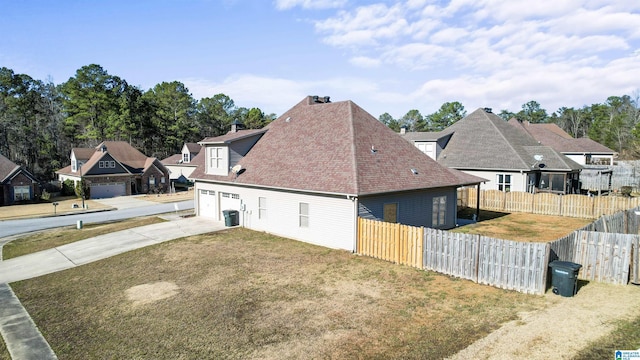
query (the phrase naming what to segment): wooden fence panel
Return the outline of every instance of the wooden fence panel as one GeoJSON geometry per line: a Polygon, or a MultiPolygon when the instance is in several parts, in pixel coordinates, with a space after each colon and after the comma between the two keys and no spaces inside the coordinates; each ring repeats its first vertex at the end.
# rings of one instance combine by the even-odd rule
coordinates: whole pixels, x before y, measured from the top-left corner
{"type": "Polygon", "coordinates": [[[564,237],[554,241],[550,243],[550,248],[553,254],[557,257],[556,259],[550,258],[550,261],[556,260],[573,262],[575,257],[576,232],[575,231],[570,234],[564,237]]]}
{"type": "Polygon", "coordinates": [[[503,240],[480,236],[478,272],[478,282],[506,289],[533,294],[543,294],[546,287],[546,275],[549,259],[549,246],[545,243],[531,243],[503,240]]]}
{"type": "Polygon", "coordinates": [[[505,202],[504,211],[509,212],[518,212],[533,213],[533,203],[534,194],[529,193],[525,192],[506,192],[505,195],[505,202]]]}
{"type": "Polygon", "coordinates": [[[424,230],[423,228],[359,218],[357,246],[356,253],[376,258],[383,260],[418,268],[422,268],[423,264],[422,256],[423,254],[423,246],[424,230]]]}
{"type": "Polygon", "coordinates": [[[562,195],[562,207],[561,214],[565,216],[581,218],[594,218],[593,212],[594,202],[595,197],[591,197],[582,195],[570,194],[572,195],[562,195]]]}
{"type": "Polygon", "coordinates": [[[635,235],[597,232],[577,231],[576,252],[574,262],[583,265],[578,276],[581,279],[616,284],[627,284],[629,277],[629,268],[633,241],[638,237],[635,235]]]}
{"type": "Polygon", "coordinates": [[[430,270],[474,281],[477,281],[477,273],[476,269],[478,249],[478,236],[459,233],[455,233],[433,229],[425,229],[424,263],[424,268],[430,270]]]}
{"type": "Polygon", "coordinates": [[[481,190],[481,208],[484,209],[498,211],[504,211],[505,206],[505,192],[500,191],[496,190],[481,190]]]}
{"type": "Polygon", "coordinates": [[[555,194],[547,193],[538,193],[534,194],[533,213],[535,214],[550,215],[554,215],[558,216],[562,214],[561,197],[555,194]]]}

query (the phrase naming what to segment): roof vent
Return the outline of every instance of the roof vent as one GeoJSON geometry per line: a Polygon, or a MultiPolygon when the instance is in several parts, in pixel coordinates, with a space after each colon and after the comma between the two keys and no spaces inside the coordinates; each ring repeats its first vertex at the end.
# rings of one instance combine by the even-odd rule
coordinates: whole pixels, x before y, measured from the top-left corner
{"type": "Polygon", "coordinates": [[[411,170],[411,171],[414,175],[418,175],[418,170],[414,168],[409,169],[411,170]]]}
{"type": "Polygon", "coordinates": [[[100,151],[104,153],[107,152],[107,146],[104,144],[102,144],[100,148],[100,151]]]}
{"type": "Polygon", "coordinates": [[[492,108],[485,107],[484,110],[486,113],[492,113],[492,108]]]}

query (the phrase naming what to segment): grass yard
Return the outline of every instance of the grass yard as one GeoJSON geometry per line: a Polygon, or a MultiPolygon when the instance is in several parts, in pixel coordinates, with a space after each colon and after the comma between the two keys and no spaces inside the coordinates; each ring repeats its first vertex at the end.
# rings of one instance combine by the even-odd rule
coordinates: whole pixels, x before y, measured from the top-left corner
{"type": "Polygon", "coordinates": [[[52,248],[85,239],[113,232],[132,228],[162,222],[166,221],[156,216],[150,216],[131,219],[123,221],[95,224],[86,224],[79,230],[74,227],[65,227],[42,231],[23,236],[6,244],[2,248],[2,259],[6,260],[20,256],[52,248]]]}
{"type": "Polygon", "coordinates": [[[503,322],[517,318],[519,312],[544,308],[547,303],[545,298],[512,292],[360,256],[239,228],[174,241],[135,251],[73,269],[12,284],[14,290],[60,359],[110,358],[161,359],[213,358],[230,359],[438,359],[454,354],[498,327],[503,322]]]}
{"type": "Polygon", "coordinates": [[[637,350],[640,346],[640,317],[630,320],[623,320],[618,322],[616,329],[610,334],[592,343],[587,349],[583,349],[573,358],[577,360],[602,359],[613,358],[616,350],[637,350]]]}
{"type": "Polygon", "coordinates": [[[457,232],[471,234],[479,234],[485,236],[508,240],[524,241],[529,242],[548,242],[556,240],[569,234],[573,231],[593,222],[593,220],[567,217],[543,215],[524,213],[506,213],[487,212],[481,211],[480,217],[481,221],[474,224],[464,226],[451,230],[457,232]]]}
{"type": "MultiPolygon", "coordinates": [[[[74,197],[66,197],[64,198],[54,199],[58,204],[55,208],[52,203],[25,204],[6,206],[0,206],[0,220],[4,220],[39,217],[46,216],[54,216],[54,209],[56,214],[66,214],[81,213],[85,210],[81,208],[82,204],[82,200],[74,197]],[[72,208],[73,204],[77,204],[79,208],[72,208]]],[[[108,207],[96,201],[89,200],[85,200],[85,204],[90,210],[107,209],[108,207]]]]}

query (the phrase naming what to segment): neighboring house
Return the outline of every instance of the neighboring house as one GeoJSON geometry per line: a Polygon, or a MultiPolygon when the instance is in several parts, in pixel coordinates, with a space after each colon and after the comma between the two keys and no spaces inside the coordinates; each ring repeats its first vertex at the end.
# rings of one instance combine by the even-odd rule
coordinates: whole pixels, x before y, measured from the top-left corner
{"type": "Polygon", "coordinates": [[[169,173],[165,166],[156,158],[146,156],[125,141],[106,141],[93,148],[74,148],[71,152],[71,165],[57,171],[59,181],[73,180],[76,184],[83,179],[89,188],[89,198],[105,198],[144,193],[166,192],[169,188],[169,173]]]}
{"type": "Polygon", "coordinates": [[[200,144],[194,143],[185,143],[180,154],[175,154],[162,160],[161,163],[169,170],[169,179],[172,181],[178,181],[178,182],[190,179],[191,174],[197,166],[194,161],[195,157],[199,154],[202,147],[200,144]]]}
{"type": "Polygon", "coordinates": [[[328,97],[314,97],[308,96],[262,130],[240,130],[218,137],[205,139],[199,143],[204,146],[205,159],[191,175],[195,180],[196,211],[198,216],[222,220],[224,210],[239,210],[239,223],[248,228],[333,248],[354,251],[357,235],[357,218],[361,217],[418,226],[449,228],[456,226],[457,187],[476,184],[485,180],[440,165],[400,138],[395,133],[364,110],[351,101],[330,102],[328,97]]]}
{"type": "Polygon", "coordinates": [[[0,206],[11,205],[23,202],[27,202],[37,199],[40,195],[40,189],[38,181],[31,173],[21,166],[16,164],[1,154],[0,155],[0,206]]]}
{"type": "Polygon", "coordinates": [[[513,118],[507,122],[516,127],[524,130],[541,144],[552,148],[566,156],[581,165],[596,165],[612,166],[616,156],[616,152],[597,142],[588,138],[574,138],[563,130],[557,125],[552,123],[538,124],[532,124],[527,121],[523,121],[513,118]]]}
{"type": "Polygon", "coordinates": [[[548,146],[542,145],[527,133],[518,129],[491,112],[490,108],[476,110],[443,131],[435,133],[426,133],[404,132],[399,135],[412,143],[426,154],[435,159],[442,165],[463,171],[469,174],[491,180],[482,185],[480,189],[507,191],[550,192],[563,194],[578,193],[580,189],[579,176],[582,166],[548,146]]]}

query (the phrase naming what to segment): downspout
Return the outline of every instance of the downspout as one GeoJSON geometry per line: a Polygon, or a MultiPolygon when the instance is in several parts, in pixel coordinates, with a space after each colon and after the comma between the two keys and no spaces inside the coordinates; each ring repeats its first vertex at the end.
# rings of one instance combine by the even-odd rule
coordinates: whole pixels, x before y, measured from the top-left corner
{"type": "Polygon", "coordinates": [[[480,210],[480,183],[478,183],[477,185],[477,189],[476,208],[476,221],[478,221],[480,220],[479,216],[480,210]]]}
{"type": "Polygon", "coordinates": [[[353,207],[354,227],[353,244],[352,251],[353,253],[357,253],[358,232],[359,228],[358,223],[359,225],[358,218],[358,197],[354,196],[347,195],[346,197],[347,199],[352,201],[353,207]]]}

